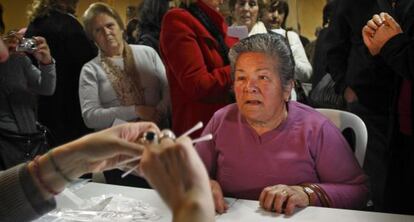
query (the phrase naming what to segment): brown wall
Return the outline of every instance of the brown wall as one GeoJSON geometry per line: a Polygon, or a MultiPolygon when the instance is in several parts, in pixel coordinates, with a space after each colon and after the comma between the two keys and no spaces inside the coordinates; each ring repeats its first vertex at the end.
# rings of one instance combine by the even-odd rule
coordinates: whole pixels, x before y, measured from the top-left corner
{"type": "MultiPolygon", "coordinates": [[[[4,12],[3,18],[6,26],[6,31],[12,29],[18,29],[24,27],[28,25],[27,13],[26,12],[29,5],[31,4],[32,0],[0,0],[0,2],[3,6],[4,12]]],[[[98,2],[105,2],[111,5],[119,12],[121,16],[125,22],[126,7],[129,5],[136,5],[140,4],[143,0],[80,0],[78,5],[77,12],[77,17],[80,18],[84,12],[91,3],[98,2]]]]}

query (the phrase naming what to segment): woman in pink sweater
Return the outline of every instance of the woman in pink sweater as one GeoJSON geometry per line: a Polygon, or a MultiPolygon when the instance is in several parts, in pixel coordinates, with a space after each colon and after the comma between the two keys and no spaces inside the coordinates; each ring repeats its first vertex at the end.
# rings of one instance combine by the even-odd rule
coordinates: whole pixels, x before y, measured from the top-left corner
{"type": "Polygon", "coordinates": [[[202,134],[213,133],[213,141],[198,144],[197,149],[206,166],[211,178],[211,184],[217,212],[222,213],[227,208],[222,195],[246,199],[258,200],[264,209],[290,215],[296,207],[319,206],[357,209],[365,205],[368,192],[367,179],[357,162],[347,142],[333,123],[308,106],[289,100],[291,91],[294,68],[291,52],[282,36],[275,34],[258,34],[242,40],[231,49],[229,55],[234,77],[234,87],[237,103],[229,105],[216,112],[202,134]]]}

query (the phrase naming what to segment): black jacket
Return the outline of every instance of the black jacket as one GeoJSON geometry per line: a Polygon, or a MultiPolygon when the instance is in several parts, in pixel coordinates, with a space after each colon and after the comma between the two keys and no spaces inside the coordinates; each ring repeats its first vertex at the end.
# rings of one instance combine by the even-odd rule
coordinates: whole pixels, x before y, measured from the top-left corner
{"type": "MultiPolygon", "coordinates": [[[[387,0],[337,0],[332,20],[330,24],[327,38],[328,50],[328,70],[332,75],[337,84],[337,92],[341,91],[348,86],[354,90],[359,98],[359,102],[369,109],[372,113],[381,115],[386,114],[395,117],[397,112],[397,104],[402,78],[412,79],[413,76],[414,58],[412,38],[414,37],[414,5],[411,0],[398,0],[394,11],[387,0]],[[363,42],[362,35],[362,29],[365,25],[367,21],[371,19],[374,14],[378,14],[383,11],[389,12],[403,28],[405,34],[397,36],[390,40],[381,51],[380,55],[374,57],[370,55],[363,42]]],[[[414,101],[412,101],[412,111],[414,111],[414,101]]]]}

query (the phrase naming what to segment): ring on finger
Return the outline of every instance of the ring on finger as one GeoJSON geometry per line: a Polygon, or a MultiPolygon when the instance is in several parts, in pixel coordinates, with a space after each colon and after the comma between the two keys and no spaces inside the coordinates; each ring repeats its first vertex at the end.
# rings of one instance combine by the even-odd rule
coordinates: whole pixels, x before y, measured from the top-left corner
{"type": "Polygon", "coordinates": [[[163,129],[161,132],[159,139],[159,143],[160,142],[164,139],[168,139],[166,138],[173,140],[173,142],[176,138],[175,134],[170,130],[168,129],[163,129]]]}

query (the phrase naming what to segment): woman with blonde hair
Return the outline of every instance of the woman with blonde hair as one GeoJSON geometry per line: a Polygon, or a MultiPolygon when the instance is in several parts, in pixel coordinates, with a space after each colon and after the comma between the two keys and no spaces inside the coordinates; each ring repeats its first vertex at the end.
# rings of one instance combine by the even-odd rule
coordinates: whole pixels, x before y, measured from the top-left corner
{"type": "MultiPolygon", "coordinates": [[[[193,126],[199,121],[202,121],[205,125],[212,116],[214,112],[230,102],[229,91],[231,87],[231,83],[230,68],[227,56],[228,48],[232,46],[236,40],[227,36],[227,27],[223,17],[218,11],[219,5],[224,2],[221,0],[189,0],[178,2],[180,7],[169,10],[165,15],[161,26],[160,43],[160,51],[167,70],[167,75],[171,91],[172,107],[172,127],[174,132],[179,135],[193,126]]],[[[193,137],[200,133],[196,132],[193,137]]]]}
{"type": "Polygon", "coordinates": [[[39,36],[43,36],[47,41],[49,45],[51,53],[56,61],[56,70],[57,76],[55,93],[51,96],[39,96],[38,117],[40,122],[48,127],[54,135],[55,143],[51,145],[59,145],[78,138],[90,131],[83,124],[80,108],[78,93],[79,74],[82,67],[89,60],[96,56],[96,48],[92,42],[87,39],[82,26],[74,16],[78,0],[33,0],[31,7],[28,12],[30,23],[25,34],[26,37],[39,36]]]}
{"type": "MultiPolygon", "coordinates": [[[[124,25],[118,13],[106,3],[93,3],[85,12],[83,16],[84,26],[87,36],[95,42],[99,49],[99,55],[83,66],[79,83],[79,95],[83,119],[88,127],[97,130],[111,127],[116,119],[120,119],[124,121],[151,121],[164,128],[169,125],[170,102],[167,79],[164,66],[156,51],[150,47],[141,45],[128,45],[123,38],[124,25]]],[[[107,182],[118,184],[138,186],[149,186],[142,181],[133,181],[129,182],[120,178],[120,172],[113,172],[113,175],[107,174],[107,182]]]]}

